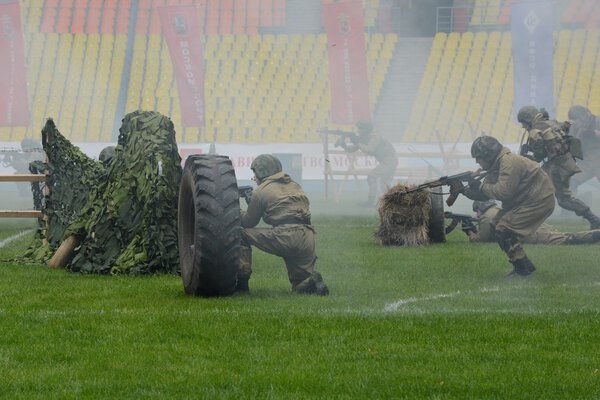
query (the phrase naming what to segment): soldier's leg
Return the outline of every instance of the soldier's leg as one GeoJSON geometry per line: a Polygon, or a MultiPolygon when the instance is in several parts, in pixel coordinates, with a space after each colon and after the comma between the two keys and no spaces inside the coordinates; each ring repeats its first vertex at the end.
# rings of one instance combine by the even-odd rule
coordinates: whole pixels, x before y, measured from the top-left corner
{"type": "Polygon", "coordinates": [[[509,275],[517,274],[518,275],[525,276],[530,274],[535,271],[536,268],[526,255],[517,236],[512,231],[499,230],[495,230],[495,234],[496,240],[500,247],[507,255],[510,263],[513,265],[514,269],[509,275]]]}
{"type": "Polygon", "coordinates": [[[564,244],[574,245],[583,244],[591,244],[595,243],[600,242],[600,229],[596,229],[594,230],[586,231],[567,234],[567,239],[564,244]]]}
{"type": "Polygon", "coordinates": [[[365,205],[371,206],[375,204],[375,200],[377,196],[378,190],[378,178],[377,176],[372,174],[371,172],[367,177],[368,191],[368,197],[367,201],[365,205]]]}
{"type": "Polygon", "coordinates": [[[596,229],[600,228],[600,218],[591,211],[589,206],[582,201],[574,197],[569,185],[569,179],[560,179],[557,173],[553,173],[553,181],[555,189],[555,195],[558,203],[561,208],[575,212],[575,214],[584,218],[590,223],[590,229],[596,229]]]}
{"type": "Polygon", "coordinates": [[[252,273],[252,251],[251,246],[242,240],[240,248],[240,264],[238,272],[237,281],[235,291],[238,292],[249,292],[249,285],[248,283],[252,273]]]}

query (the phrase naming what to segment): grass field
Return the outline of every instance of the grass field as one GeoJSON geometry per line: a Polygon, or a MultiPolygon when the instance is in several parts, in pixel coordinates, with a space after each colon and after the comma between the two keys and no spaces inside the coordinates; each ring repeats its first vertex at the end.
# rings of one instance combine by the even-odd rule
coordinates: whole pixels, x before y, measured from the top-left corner
{"type": "MultiPolygon", "coordinates": [[[[451,233],[447,243],[419,248],[381,248],[372,237],[379,221],[373,212],[356,216],[317,216],[313,219],[318,232],[318,267],[332,291],[327,298],[291,295],[284,266],[279,259],[256,250],[250,294],[216,299],[193,298],[184,295],[180,277],[87,276],[7,261],[0,263],[0,398],[33,399],[66,398],[243,399],[600,399],[600,244],[568,247],[526,246],[526,250],[539,269],[528,278],[504,278],[511,268],[496,244],[470,245],[460,231],[451,233]]],[[[2,245],[0,259],[19,258],[31,235],[2,245]]],[[[20,220],[0,224],[0,242],[33,225],[20,220]]],[[[560,227],[565,229],[584,229],[583,221],[560,227]]]]}

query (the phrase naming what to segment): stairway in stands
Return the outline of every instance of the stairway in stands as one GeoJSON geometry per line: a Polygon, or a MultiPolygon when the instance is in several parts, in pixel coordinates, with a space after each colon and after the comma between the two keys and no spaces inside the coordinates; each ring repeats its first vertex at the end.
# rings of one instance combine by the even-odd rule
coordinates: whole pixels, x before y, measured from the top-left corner
{"type": "Polygon", "coordinates": [[[381,90],[381,94],[375,114],[376,129],[382,134],[393,142],[402,142],[402,135],[409,120],[413,102],[418,91],[422,76],[429,54],[432,43],[432,38],[399,38],[390,65],[386,79],[381,90]]]}

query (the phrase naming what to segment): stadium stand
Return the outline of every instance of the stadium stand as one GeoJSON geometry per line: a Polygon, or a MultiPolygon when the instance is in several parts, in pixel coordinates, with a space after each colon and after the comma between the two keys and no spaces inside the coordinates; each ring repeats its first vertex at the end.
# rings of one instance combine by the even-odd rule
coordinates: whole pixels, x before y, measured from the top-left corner
{"type": "MultiPolygon", "coordinates": [[[[139,109],[156,110],[171,116],[175,123],[178,143],[216,140],[222,143],[319,142],[318,128],[329,124],[330,101],[326,35],[316,33],[261,33],[261,29],[285,26],[286,0],[139,0],[135,11],[128,0],[24,0],[22,6],[32,117],[29,127],[0,127],[1,138],[15,141],[38,134],[45,118],[53,117],[61,131],[75,141],[112,141],[116,135],[115,122],[127,50],[127,33],[131,18],[136,17],[130,73],[126,80],[124,108],[128,111],[139,109]],[[205,71],[205,127],[180,128],[181,108],[167,44],[161,35],[157,9],[167,4],[206,4],[205,71]]],[[[496,29],[510,22],[510,0],[474,0],[470,24],[474,26],[489,26],[489,30],[439,33],[434,37],[426,66],[413,102],[411,115],[400,141],[418,142],[470,140],[482,132],[490,133],[507,142],[516,141],[521,132],[512,119],[513,80],[510,31],[496,29]]],[[[561,21],[571,28],[557,32],[555,59],[555,87],[557,102],[557,118],[566,119],[568,108],[575,103],[588,105],[595,113],[600,113],[600,54],[598,27],[599,2],[584,0],[568,0],[561,15],[561,21]]],[[[398,34],[367,30],[366,37],[370,101],[374,109],[378,106],[395,54],[398,34]]],[[[366,27],[374,27],[380,0],[375,0],[365,9],[366,27]]]]}

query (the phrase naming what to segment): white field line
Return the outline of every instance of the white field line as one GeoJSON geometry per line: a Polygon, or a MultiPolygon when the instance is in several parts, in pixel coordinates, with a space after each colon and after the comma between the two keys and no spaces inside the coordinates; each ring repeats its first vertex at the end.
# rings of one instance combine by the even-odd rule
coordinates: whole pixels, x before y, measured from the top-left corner
{"type": "Polygon", "coordinates": [[[30,230],[23,231],[5,239],[1,241],[0,242],[0,248],[4,247],[13,241],[18,239],[22,237],[35,231],[35,229],[28,229],[30,230]]]}
{"type": "MultiPolygon", "coordinates": [[[[406,299],[402,299],[385,305],[383,311],[386,312],[393,312],[398,310],[405,305],[415,303],[421,303],[439,300],[440,299],[445,299],[476,294],[482,294],[496,292],[500,292],[501,288],[500,287],[493,287],[489,288],[485,287],[478,290],[458,291],[447,293],[436,294],[420,297],[411,297],[406,299]]],[[[538,289],[548,285],[522,285],[520,286],[511,286],[502,288],[503,290],[538,289]]],[[[575,288],[600,286],[600,282],[591,282],[589,283],[572,285],[566,284],[559,285],[562,287],[567,288],[575,288]]]]}

